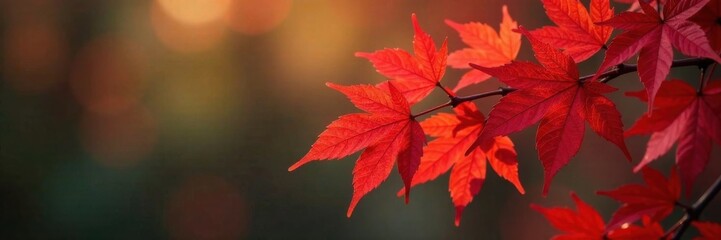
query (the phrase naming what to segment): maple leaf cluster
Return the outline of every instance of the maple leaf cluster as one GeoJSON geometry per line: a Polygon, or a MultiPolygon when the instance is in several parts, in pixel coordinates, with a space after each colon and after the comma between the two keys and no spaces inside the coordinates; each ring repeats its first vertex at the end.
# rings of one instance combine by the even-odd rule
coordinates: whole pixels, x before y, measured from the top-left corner
{"type": "MultiPolygon", "coordinates": [[[[591,206],[581,200],[573,191],[571,196],[577,208],[576,212],[566,207],[555,207],[547,208],[532,203],[531,208],[543,214],[553,226],[563,233],[554,236],[554,239],[644,239],[653,240],[666,239],[672,231],[665,231],[659,222],[670,215],[679,202],[681,195],[681,185],[676,169],[672,169],[670,176],[666,178],[658,171],[646,167],[641,171],[646,184],[629,184],[610,191],[599,191],[598,194],[607,196],[622,203],[621,207],[615,212],[606,225],[599,213],[591,206]],[[632,224],[641,219],[642,225],[632,224]]],[[[700,231],[702,236],[694,239],[721,239],[721,224],[709,222],[697,222],[692,223],[700,231]]]]}
{"type": "MultiPolygon", "coordinates": [[[[344,94],[362,113],[343,115],[320,134],[308,153],[289,168],[290,172],[311,161],[340,159],[362,150],[353,170],[353,196],[346,215],[350,217],[361,198],[381,184],[396,165],[404,185],[398,193],[408,202],[411,188],[450,172],[449,192],[456,211],[455,224],[459,225],[463,210],[479,192],[485,182],[488,165],[499,176],[512,184],[523,195],[525,191],[519,179],[517,153],[509,136],[538,123],[536,146],[545,174],[542,195],[548,194],[553,177],[579,152],[587,123],[594,132],[617,147],[630,162],[632,157],[625,144],[625,138],[635,135],[651,134],[645,154],[633,171],[642,173],[647,185],[627,185],[615,190],[598,192],[624,203],[607,225],[594,209],[572,194],[578,209],[531,207],[543,214],[569,238],[618,239],[661,238],[665,233],[659,223],[677,207],[683,181],[689,195],[693,183],[708,163],[713,141],[721,145],[721,81],[708,81],[714,70],[706,72],[707,67],[721,62],[721,0],[618,1],[635,4],[627,11],[615,14],[609,0],[591,0],[588,8],[578,0],[541,0],[547,15],[555,25],[528,30],[513,20],[506,5],[501,8],[502,20],[498,30],[484,23],[473,22],[461,24],[447,19],[445,23],[458,32],[466,48],[449,53],[446,39],[438,47],[430,35],[421,28],[414,13],[411,18],[414,31],[412,53],[401,49],[389,48],[372,52],[357,52],[355,56],[367,59],[388,80],[376,85],[341,86],[330,82],[327,86],[344,94]],[[617,106],[604,95],[618,90],[606,83],[622,74],[636,72],[645,89],[625,94],[648,103],[648,112],[625,132],[617,106]],[[671,68],[680,66],[700,66],[703,72],[698,90],[682,80],[666,80],[671,68]],[[669,179],[645,166],[669,151],[677,141],[676,162],[679,174],[674,168],[669,179]],[[435,89],[443,91],[450,99],[447,104],[416,114],[411,113],[411,106],[423,100],[435,89]],[[498,91],[463,97],[457,96],[456,91],[493,78],[506,85],[498,91]],[[602,53],[605,58],[594,75],[580,76],[578,64],[602,53]],[[448,66],[467,71],[453,88],[447,88],[441,82],[448,66]],[[492,95],[503,95],[486,116],[470,101],[492,95]],[[538,63],[515,60],[521,48],[522,35],[528,40],[538,63]],[[439,113],[419,122],[417,118],[444,107],[453,107],[453,113],[439,113]],[[674,60],[673,49],[697,60],[680,62],[674,60]],[[637,55],[636,65],[625,63],[637,55]],[[611,39],[613,30],[619,30],[619,34],[611,39]]],[[[693,222],[705,236],[717,236],[717,224],[693,222]]]]}

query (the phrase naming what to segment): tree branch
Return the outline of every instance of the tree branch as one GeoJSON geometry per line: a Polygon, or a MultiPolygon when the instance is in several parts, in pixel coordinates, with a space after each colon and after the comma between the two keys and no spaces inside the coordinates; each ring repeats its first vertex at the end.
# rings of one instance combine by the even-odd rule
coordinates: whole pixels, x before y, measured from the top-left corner
{"type": "MultiPolygon", "coordinates": [[[[509,87],[501,87],[496,90],[465,96],[458,97],[439,83],[437,86],[443,90],[449,96],[449,101],[445,103],[411,116],[413,118],[424,115],[449,106],[455,107],[464,102],[471,101],[491,96],[499,95],[504,96],[518,89],[509,87]]],[[[638,64],[619,64],[617,66],[598,75],[599,82],[605,83],[625,74],[638,71],[638,64]]],[[[713,63],[713,60],[705,58],[690,58],[684,59],[674,60],[671,65],[672,68],[691,66],[706,67],[713,63]]],[[[596,74],[590,74],[579,78],[580,83],[581,82],[587,81],[593,78],[596,74]]],[[[475,66],[475,64],[470,63],[471,68],[475,66]]]]}
{"type": "Polygon", "coordinates": [[[700,66],[701,74],[700,73],[699,85],[697,90],[697,94],[700,96],[701,95],[706,84],[706,76],[708,68],[708,66],[700,66]]]}
{"type": "Polygon", "coordinates": [[[700,215],[704,210],[709,203],[721,190],[721,174],[715,181],[695,203],[691,207],[686,209],[686,213],[684,215],[671,229],[667,234],[674,233],[672,239],[677,240],[681,238],[681,237],[688,228],[692,221],[698,220],[700,215]]]}
{"type": "Polygon", "coordinates": [[[420,113],[413,115],[411,115],[411,118],[415,118],[432,112],[449,106],[452,106],[452,100],[449,100],[449,101],[445,103],[434,107],[426,110],[420,113]]]}
{"type": "Polygon", "coordinates": [[[701,94],[706,85],[710,80],[713,75],[716,68],[717,65],[718,67],[718,63],[714,62],[709,66],[703,68],[704,72],[703,70],[702,76],[704,75],[706,76],[705,80],[703,77],[699,86],[698,93],[701,94]],[[709,69],[710,67],[710,71],[709,69]]]}

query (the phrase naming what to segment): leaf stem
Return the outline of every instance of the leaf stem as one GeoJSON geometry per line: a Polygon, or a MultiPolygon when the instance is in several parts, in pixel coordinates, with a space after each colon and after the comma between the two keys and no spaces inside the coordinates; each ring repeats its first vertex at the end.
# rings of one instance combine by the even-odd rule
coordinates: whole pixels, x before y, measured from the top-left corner
{"type": "Polygon", "coordinates": [[[453,106],[456,106],[461,103],[491,96],[499,95],[504,96],[511,92],[512,92],[518,89],[507,87],[499,87],[499,89],[492,91],[485,92],[471,95],[462,97],[456,97],[452,100],[453,106]]]}
{"type": "Polygon", "coordinates": [[[413,115],[410,117],[415,119],[415,118],[432,112],[449,106],[452,106],[452,100],[449,100],[449,101],[445,103],[434,107],[426,110],[420,113],[413,115]]]}
{"type": "Polygon", "coordinates": [[[438,83],[437,81],[436,86],[445,92],[447,96],[451,99],[455,97],[456,96],[455,93],[454,93],[448,89],[443,86],[439,81],[438,83]]]}
{"type": "Polygon", "coordinates": [[[721,190],[721,175],[719,175],[715,181],[697,200],[691,207],[686,209],[686,212],[682,218],[671,228],[667,234],[674,233],[672,239],[676,240],[681,238],[683,234],[688,228],[692,221],[698,220],[700,215],[704,210],[709,203],[721,190]]]}
{"type": "Polygon", "coordinates": [[[710,66],[710,70],[707,69],[709,68],[704,68],[704,75],[705,73],[706,77],[705,79],[701,79],[701,82],[699,88],[698,93],[701,94],[703,90],[706,86],[712,77],[718,64],[719,63],[713,62],[710,66]]]}
{"type": "Polygon", "coordinates": [[[702,95],[704,87],[705,87],[706,83],[706,78],[708,67],[709,66],[700,66],[699,69],[700,67],[701,72],[699,80],[699,85],[697,91],[698,96],[702,95]]]}

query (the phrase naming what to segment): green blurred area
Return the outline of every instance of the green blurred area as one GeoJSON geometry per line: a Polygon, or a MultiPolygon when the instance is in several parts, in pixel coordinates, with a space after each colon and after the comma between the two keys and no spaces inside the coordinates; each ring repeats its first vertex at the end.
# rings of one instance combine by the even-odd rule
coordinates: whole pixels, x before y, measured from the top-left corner
{"type": "MultiPolygon", "coordinates": [[[[2,2],[2,80],[0,84],[0,239],[363,239],[545,239],[556,233],[541,215],[527,208],[530,203],[571,206],[569,191],[575,191],[608,219],[618,203],[595,194],[596,190],[615,188],[624,183],[641,181],[617,149],[588,130],[580,153],[557,175],[548,197],[541,197],[542,169],[534,147],[535,127],[512,136],[519,154],[521,180],[528,193],[520,196],[511,184],[490,173],[479,194],[465,211],[460,228],[453,227],[454,210],[447,192],[447,176],[413,190],[408,206],[394,194],[402,185],[395,171],[387,181],[361,201],[350,220],[344,215],[352,194],[351,173],[357,154],[342,160],[311,163],[290,174],[286,169],[303,155],[325,126],[340,115],[358,111],[341,95],[325,87],[324,83],[371,84],[385,80],[365,60],[352,56],[357,51],[371,51],[388,47],[411,48],[412,32],[410,13],[416,13],[423,28],[439,42],[447,35],[451,51],[464,48],[456,33],[442,22],[447,18],[458,22],[479,21],[498,28],[503,3],[509,6],[511,17],[530,29],[549,24],[539,1],[466,0],[441,1],[223,0],[91,1],[28,0],[2,2]]],[[[612,94],[627,127],[646,110],[645,104],[623,97],[622,92],[642,88],[631,74],[613,82],[621,91],[612,94]]],[[[706,171],[700,177],[692,196],[697,196],[721,171],[717,146],[706,171]]],[[[636,161],[643,155],[647,138],[630,138],[628,144],[636,161]]],[[[443,93],[435,93],[413,108],[417,111],[445,102],[443,93]]],[[[461,91],[465,94],[495,89],[501,84],[494,80],[461,91]]],[[[720,200],[714,200],[704,217],[721,220],[720,200]]],[[[674,158],[671,153],[652,165],[667,174],[674,158]]],[[[581,73],[592,73],[600,63],[601,55],[582,64],[581,73]]],[[[465,71],[449,70],[443,82],[453,85],[465,71]]],[[[673,70],[675,77],[696,79],[696,69],[673,70]]],[[[486,114],[497,97],[475,101],[486,114]]],[[[519,59],[534,60],[524,40],[519,59]]]]}

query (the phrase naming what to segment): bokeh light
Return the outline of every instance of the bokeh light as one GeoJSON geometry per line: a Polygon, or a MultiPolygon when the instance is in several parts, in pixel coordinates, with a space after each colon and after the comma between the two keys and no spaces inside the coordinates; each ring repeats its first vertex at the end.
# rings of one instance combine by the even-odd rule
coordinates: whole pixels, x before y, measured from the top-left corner
{"type": "Polygon", "coordinates": [[[186,179],[184,183],[171,195],[167,205],[165,221],[172,239],[189,240],[220,239],[239,239],[245,234],[248,214],[248,208],[243,197],[237,188],[218,176],[194,176],[186,179]]]}
{"type": "MultiPolygon", "coordinates": [[[[350,49],[357,33],[343,24],[348,16],[341,12],[334,10],[331,6],[318,4],[317,6],[311,5],[298,6],[297,14],[293,16],[276,36],[275,41],[274,52],[279,61],[275,66],[280,66],[276,72],[282,75],[279,79],[290,81],[295,81],[301,86],[310,84],[306,80],[315,80],[318,84],[332,79],[315,79],[311,76],[318,74],[325,74],[338,72],[337,63],[344,59],[354,59],[352,53],[358,49],[350,49]]],[[[289,86],[293,88],[299,86],[293,85],[277,84],[281,87],[289,86]]]]}
{"type": "Polygon", "coordinates": [[[240,110],[238,107],[241,102],[241,98],[244,92],[241,86],[243,78],[237,76],[238,72],[231,71],[233,66],[226,66],[223,55],[216,55],[194,61],[180,62],[165,66],[175,70],[163,72],[158,78],[168,80],[157,83],[162,87],[162,91],[157,94],[153,104],[159,108],[165,113],[175,117],[173,123],[187,127],[192,125],[206,129],[210,126],[222,123],[218,121],[240,110]]]}
{"type": "Polygon", "coordinates": [[[272,30],[283,22],[290,11],[292,3],[292,0],[233,0],[226,17],[229,27],[240,33],[248,35],[258,35],[272,30]]]}
{"type": "Polygon", "coordinates": [[[67,43],[64,35],[57,22],[35,14],[15,14],[6,15],[8,21],[15,24],[8,24],[5,30],[3,39],[4,65],[3,72],[8,83],[18,91],[25,93],[42,93],[57,85],[58,80],[62,79],[64,63],[67,56],[67,43]]]}
{"type": "Polygon", "coordinates": [[[223,17],[227,10],[231,0],[157,0],[163,11],[175,20],[181,23],[191,25],[196,25],[205,24],[214,21],[216,21],[223,17]]]}
{"type": "MultiPolygon", "coordinates": [[[[337,11],[342,12],[348,17],[348,22],[360,28],[375,29],[383,28],[395,23],[391,21],[396,17],[398,17],[398,11],[402,6],[404,0],[386,0],[382,1],[377,1],[370,4],[365,1],[330,1],[329,5],[337,11]],[[353,9],[353,11],[348,11],[348,9],[353,9]],[[373,16],[368,18],[369,14],[373,16]]],[[[407,17],[410,13],[403,15],[407,17]]]]}
{"type": "Polygon", "coordinates": [[[146,159],[153,148],[157,140],[157,126],[156,121],[151,113],[146,109],[142,107],[136,107],[111,116],[98,114],[91,112],[86,112],[81,120],[82,141],[84,148],[90,153],[94,160],[107,167],[116,168],[125,168],[137,165],[141,160],[146,159]]]}
{"type": "Polygon", "coordinates": [[[80,51],[75,60],[71,74],[70,85],[77,101],[88,110],[100,114],[111,115],[121,113],[137,104],[142,96],[145,85],[144,79],[147,60],[142,47],[132,42],[117,36],[103,36],[91,41],[80,51]]]}
{"type": "MultiPolygon", "coordinates": [[[[448,175],[413,190],[410,205],[394,196],[403,183],[395,171],[384,184],[365,197],[350,220],[345,215],[352,194],[353,168],[358,155],[308,166],[289,174],[286,168],[303,156],[325,127],[341,115],[359,112],[345,96],[324,86],[325,81],[343,84],[374,84],[386,80],[366,59],[354,57],[355,51],[370,52],[386,48],[399,48],[412,52],[413,27],[409,16],[415,12],[422,28],[439,44],[447,36],[449,53],[465,47],[457,32],[445,24],[443,20],[484,22],[497,29],[504,3],[515,20],[531,29],[551,24],[540,1],[504,0],[413,1],[263,0],[178,0],[116,1],[0,0],[0,147],[0,239],[485,239],[545,239],[557,233],[541,214],[527,207],[532,203],[548,206],[575,206],[567,193],[573,190],[608,219],[619,204],[611,199],[595,195],[595,191],[615,188],[624,183],[643,181],[631,168],[644,154],[649,136],[625,139],[635,161],[627,163],[618,149],[586,127],[582,149],[556,177],[547,197],[542,197],[543,167],[535,149],[536,126],[512,135],[518,153],[520,178],[528,193],[521,195],[506,181],[490,173],[480,193],[464,212],[461,227],[453,226],[454,208],[448,193],[448,175]]],[[[648,109],[644,102],[630,100],[622,92],[643,88],[636,74],[627,74],[611,84],[621,90],[608,95],[620,110],[626,129],[648,109]]],[[[682,201],[689,204],[721,173],[721,152],[715,144],[710,163],[695,185],[693,197],[682,201]]],[[[437,91],[411,109],[415,114],[448,101],[444,93],[437,91]]],[[[721,197],[716,197],[703,214],[704,219],[721,222],[721,197]]],[[[696,85],[698,69],[691,67],[672,70],[674,76],[696,85]]],[[[467,95],[495,89],[503,84],[493,79],[458,94],[467,95]]],[[[674,161],[673,150],[652,165],[666,174],[674,161]]],[[[448,69],[441,83],[452,87],[465,71],[448,69]]],[[[592,73],[603,58],[602,54],[578,66],[581,73],[592,73]]],[[[486,115],[501,95],[474,101],[486,115]]],[[[518,60],[537,62],[526,39],[518,60]]],[[[617,14],[629,6],[613,3],[617,14]]],[[[717,68],[712,81],[719,79],[721,68],[717,68]]],[[[449,107],[437,112],[453,112],[449,107]]]]}
{"type": "Polygon", "coordinates": [[[225,35],[226,30],[222,19],[218,18],[211,21],[201,22],[194,24],[185,24],[170,16],[167,12],[162,10],[158,3],[154,3],[150,9],[150,20],[154,32],[157,38],[168,48],[175,51],[185,53],[191,53],[205,51],[218,45],[225,35]]]}

